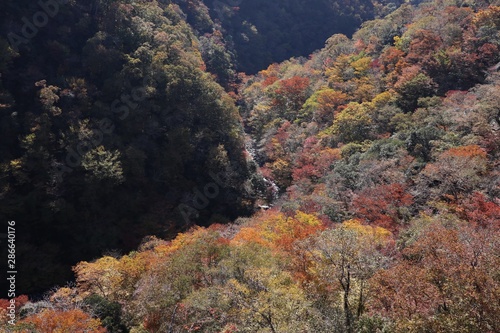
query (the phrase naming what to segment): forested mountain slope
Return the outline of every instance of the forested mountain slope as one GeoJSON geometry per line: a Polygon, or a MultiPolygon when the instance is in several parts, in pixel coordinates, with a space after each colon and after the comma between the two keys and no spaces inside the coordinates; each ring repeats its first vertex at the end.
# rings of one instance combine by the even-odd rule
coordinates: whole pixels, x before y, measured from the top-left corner
{"type": "MultiPolygon", "coordinates": [[[[276,180],[282,189],[287,189],[286,206],[307,211],[307,205],[319,207],[330,220],[340,222],[347,217],[358,216],[373,222],[374,216],[360,216],[359,211],[364,205],[359,199],[387,191],[377,191],[377,186],[403,186],[415,202],[406,218],[426,209],[436,200],[445,200],[456,203],[467,198],[473,190],[482,191],[491,198],[498,197],[498,179],[499,129],[497,64],[499,60],[498,16],[497,7],[475,10],[468,7],[461,8],[441,3],[424,3],[416,9],[406,4],[384,19],[365,23],[351,40],[341,35],[331,36],[325,48],[303,63],[296,59],[272,66],[247,82],[241,93],[246,110],[246,124],[258,140],[257,150],[264,165],[263,172],[276,180]],[[455,166],[458,173],[449,174],[455,166]],[[315,202],[327,199],[331,202],[315,202]]],[[[393,217],[393,223],[406,221],[404,216],[393,217]]]]}
{"type": "MultiPolygon", "coordinates": [[[[295,58],[274,64],[252,76],[239,75],[241,83],[235,95],[244,125],[254,142],[253,153],[263,176],[277,183],[282,195],[272,208],[230,223],[195,227],[171,240],[148,237],[136,250],[126,255],[109,254],[93,261],[83,261],[75,266],[76,284],[54,290],[42,302],[29,302],[25,296],[16,299],[21,319],[15,328],[25,333],[34,328],[46,333],[57,328],[95,332],[237,332],[282,333],[323,332],[355,333],[388,332],[487,333],[499,332],[500,303],[500,101],[500,3],[439,1],[403,5],[383,18],[367,22],[350,38],[339,33],[330,37],[323,48],[306,58],[295,58]]],[[[234,183],[235,191],[243,184],[241,179],[234,183]]]]}

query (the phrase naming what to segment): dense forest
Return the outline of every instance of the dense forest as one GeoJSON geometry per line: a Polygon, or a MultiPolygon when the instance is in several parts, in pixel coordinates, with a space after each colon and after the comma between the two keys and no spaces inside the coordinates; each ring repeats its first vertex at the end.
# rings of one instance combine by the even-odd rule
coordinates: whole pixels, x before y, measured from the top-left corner
{"type": "Polygon", "coordinates": [[[8,324],[8,300],[0,300],[0,332],[111,332],[148,333],[173,332],[263,333],[326,332],[353,333],[494,333],[500,330],[500,3],[494,0],[472,1],[436,0],[402,3],[311,1],[206,1],[96,1],[91,4],[75,1],[61,1],[56,13],[39,29],[24,28],[22,17],[41,9],[28,0],[8,4],[0,16],[0,69],[0,218],[18,222],[19,291],[30,294],[53,288],[42,297],[16,297],[16,325],[8,324]],[[74,281],[68,268],[73,265],[74,281]]]}

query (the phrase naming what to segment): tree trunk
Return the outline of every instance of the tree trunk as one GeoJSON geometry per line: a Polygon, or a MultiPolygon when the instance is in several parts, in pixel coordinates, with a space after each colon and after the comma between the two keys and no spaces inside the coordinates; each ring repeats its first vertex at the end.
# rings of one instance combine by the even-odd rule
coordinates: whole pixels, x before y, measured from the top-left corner
{"type": "Polygon", "coordinates": [[[346,330],[349,333],[353,332],[352,331],[352,327],[351,316],[348,298],[349,297],[350,287],[350,268],[348,265],[347,270],[347,274],[344,286],[344,299],[343,297],[344,305],[345,324],[346,330]]]}

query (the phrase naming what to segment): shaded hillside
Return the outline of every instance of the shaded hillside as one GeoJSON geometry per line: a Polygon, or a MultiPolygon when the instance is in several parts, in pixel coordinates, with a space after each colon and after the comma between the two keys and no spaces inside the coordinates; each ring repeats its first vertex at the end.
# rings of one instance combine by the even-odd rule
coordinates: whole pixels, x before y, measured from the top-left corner
{"type": "Polygon", "coordinates": [[[377,11],[382,12],[395,8],[396,4],[392,3],[388,6],[374,1],[332,1],[326,0],[296,1],[280,0],[276,1],[254,0],[207,0],[213,19],[220,21],[232,43],[237,56],[238,70],[250,73],[255,73],[271,63],[285,60],[292,56],[305,56],[320,48],[328,37],[335,33],[352,34],[360,25],[363,21],[373,18],[377,11]]]}

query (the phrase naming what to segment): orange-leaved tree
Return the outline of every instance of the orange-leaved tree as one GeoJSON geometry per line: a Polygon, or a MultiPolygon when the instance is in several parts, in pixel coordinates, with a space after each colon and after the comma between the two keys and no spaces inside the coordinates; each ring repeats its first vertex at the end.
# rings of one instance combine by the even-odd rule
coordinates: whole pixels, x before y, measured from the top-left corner
{"type": "MultiPolygon", "coordinates": [[[[35,315],[30,316],[23,320],[22,320],[20,324],[26,324],[34,329],[35,332],[46,333],[104,333],[108,331],[101,326],[101,320],[93,318],[88,314],[79,309],[75,309],[64,311],[49,309],[47,309],[35,315]]],[[[34,332],[30,329],[21,329],[21,332],[34,332]]]]}
{"type": "Polygon", "coordinates": [[[305,213],[298,211],[292,216],[288,216],[280,212],[274,211],[267,211],[258,216],[253,223],[253,225],[241,228],[240,232],[235,236],[232,242],[236,244],[240,243],[253,242],[258,243],[266,247],[289,252],[293,250],[293,243],[316,233],[325,228],[320,220],[314,215],[305,213]]]}

